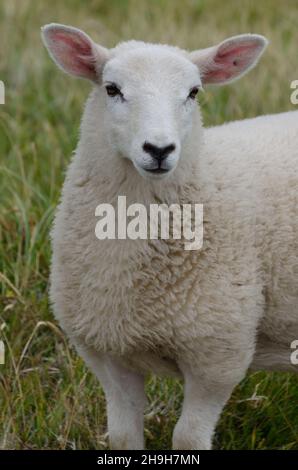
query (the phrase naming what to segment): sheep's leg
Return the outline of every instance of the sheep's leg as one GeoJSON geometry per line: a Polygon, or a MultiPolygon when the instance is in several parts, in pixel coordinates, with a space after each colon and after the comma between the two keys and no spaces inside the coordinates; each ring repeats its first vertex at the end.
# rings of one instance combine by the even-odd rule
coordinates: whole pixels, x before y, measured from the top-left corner
{"type": "Polygon", "coordinates": [[[182,412],[174,430],[173,439],[173,448],[177,450],[205,450],[211,448],[212,438],[215,427],[220,414],[226,402],[229,398],[236,383],[227,385],[222,383],[207,383],[200,377],[193,374],[190,370],[185,368],[182,371],[184,375],[184,398],[182,412]]]}
{"type": "Polygon", "coordinates": [[[140,374],[134,372],[126,368],[114,358],[108,355],[99,354],[95,350],[80,346],[77,346],[78,351],[81,356],[100,381],[105,393],[107,404],[108,428],[110,448],[120,450],[130,449],[135,450],[144,448],[144,439],[143,435],[144,429],[144,408],[145,404],[144,377],[140,374]]]}

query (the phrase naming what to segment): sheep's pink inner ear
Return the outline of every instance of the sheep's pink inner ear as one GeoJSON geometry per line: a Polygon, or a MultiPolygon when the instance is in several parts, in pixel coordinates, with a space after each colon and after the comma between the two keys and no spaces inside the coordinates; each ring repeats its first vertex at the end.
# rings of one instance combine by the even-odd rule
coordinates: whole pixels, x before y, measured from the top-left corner
{"type": "Polygon", "coordinates": [[[83,32],[74,28],[55,25],[48,25],[43,30],[43,35],[45,44],[50,54],[59,67],[65,71],[75,76],[89,79],[93,81],[97,81],[97,70],[100,69],[100,61],[104,62],[104,53],[105,49],[98,46],[83,32]]]}
{"type": "Polygon", "coordinates": [[[203,84],[223,84],[238,78],[255,65],[257,61],[264,49],[267,43],[266,39],[261,36],[255,35],[244,35],[226,40],[218,46],[206,50],[198,51],[196,57],[194,52],[194,60],[199,67],[202,77],[203,84]],[[200,52],[202,53],[200,57],[200,52]]]}
{"type": "Polygon", "coordinates": [[[83,38],[78,35],[72,35],[61,32],[53,33],[53,41],[57,44],[56,55],[57,60],[64,64],[64,67],[68,69],[74,74],[82,76],[86,76],[90,78],[94,78],[95,72],[94,62],[93,57],[91,44],[83,38]]]}

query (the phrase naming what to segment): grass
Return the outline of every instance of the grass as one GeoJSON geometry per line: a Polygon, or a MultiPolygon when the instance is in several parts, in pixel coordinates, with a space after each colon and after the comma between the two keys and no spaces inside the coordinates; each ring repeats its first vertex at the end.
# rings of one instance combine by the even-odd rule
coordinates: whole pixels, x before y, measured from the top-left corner
{"type": "MultiPolygon", "coordinates": [[[[231,35],[246,32],[257,32],[268,36],[271,44],[259,66],[246,77],[231,86],[207,90],[202,102],[205,123],[209,125],[264,113],[279,112],[295,108],[290,102],[290,81],[297,79],[298,9],[295,1],[251,0],[224,2],[220,0],[151,0],[92,0],[85,2],[78,0],[38,0],[11,0],[0,3],[0,78],[6,84],[6,104],[0,108],[0,336],[6,345],[6,364],[0,366],[0,447],[7,449],[88,449],[107,447],[105,406],[102,389],[68,344],[50,312],[47,296],[50,255],[49,231],[67,164],[77,141],[81,110],[89,89],[88,84],[70,79],[58,71],[48,57],[40,41],[39,29],[41,25],[54,21],[82,27],[97,41],[111,47],[120,40],[131,38],[172,43],[187,48],[206,47],[231,35]]],[[[298,378],[285,374],[268,374],[261,372],[249,376],[237,387],[224,411],[216,432],[214,447],[228,449],[298,449],[298,378]]],[[[161,380],[153,377],[148,380],[147,391],[150,403],[146,412],[146,439],[148,448],[170,448],[171,433],[181,407],[182,385],[175,380],[161,380]]]]}

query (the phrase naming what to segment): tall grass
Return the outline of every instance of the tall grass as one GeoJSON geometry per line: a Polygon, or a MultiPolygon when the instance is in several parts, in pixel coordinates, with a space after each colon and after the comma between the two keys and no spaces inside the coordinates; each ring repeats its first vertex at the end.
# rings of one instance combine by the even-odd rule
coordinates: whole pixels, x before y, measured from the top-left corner
{"type": "MultiPolygon", "coordinates": [[[[206,47],[231,35],[246,32],[258,32],[269,37],[270,46],[258,67],[245,78],[231,86],[207,90],[201,104],[206,125],[217,124],[229,120],[294,109],[289,100],[291,81],[298,78],[298,9],[295,1],[261,0],[228,1],[214,0],[92,0],[85,2],[78,0],[11,0],[0,3],[0,78],[6,84],[6,104],[0,107],[0,337],[6,344],[6,365],[0,365],[0,447],[21,449],[34,448],[107,448],[104,397],[101,388],[68,344],[50,312],[47,297],[50,255],[49,230],[66,167],[77,140],[81,110],[89,88],[88,84],[70,79],[58,71],[48,57],[40,41],[39,26],[53,21],[71,24],[86,30],[97,41],[109,47],[120,41],[131,38],[170,43],[187,48],[206,47]]],[[[236,389],[227,406],[218,426],[215,441],[216,448],[235,449],[298,449],[298,378],[283,374],[256,373],[246,378],[236,389]]],[[[172,429],[179,413],[182,394],[182,384],[173,380],[160,380],[153,377],[146,383],[149,403],[146,413],[146,438],[148,448],[170,448],[172,429]]]]}

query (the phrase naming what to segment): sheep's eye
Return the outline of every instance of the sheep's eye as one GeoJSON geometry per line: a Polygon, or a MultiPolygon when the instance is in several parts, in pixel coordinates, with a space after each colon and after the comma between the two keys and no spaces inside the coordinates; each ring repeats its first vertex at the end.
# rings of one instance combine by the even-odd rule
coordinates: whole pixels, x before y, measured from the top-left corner
{"type": "Polygon", "coordinates": [[[114,97],[118,95],[123,96],[120,90],[116,85],[112,84],[108,85],[106,87],[107,94],[112,97],[114,97]]]}
{"type": "Polygon", "coordinates": [[[195,99],[197,94],[198,94],[199,88],[197,87],[193,87],[190,91],[190,92],[188,96],[188,98],[195,99]]]}

